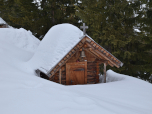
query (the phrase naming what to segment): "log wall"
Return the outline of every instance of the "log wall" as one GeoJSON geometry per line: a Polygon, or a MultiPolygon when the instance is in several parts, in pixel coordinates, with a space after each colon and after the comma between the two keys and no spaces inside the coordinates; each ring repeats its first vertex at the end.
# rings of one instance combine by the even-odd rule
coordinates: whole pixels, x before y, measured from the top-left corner
{"type": "MultiPolygon", "coordinates": [[[[99,75],[99,67],[97,61],[97,56],[96,56],[88,51],[89,50],[85,50],[85,53],[86,57],[82,59],[80,56],[81,50],[77,52],[65,63],[70,63],[80,61],[78,62],[82,62],[86,60],[87,60],[87,83],[90,84],[94,84],[99,82],[99,78],[98,73],[99,75]]],[[[63,65],[61,69],[61,84],[66,85],[66,65],[63,65]]],[[[50,80],[54,82],[59,83],[59,71],[57,71],[52,77],[50,80]]]]}
{"type": "MultiPolygon", "coordinates": [[[[100,74],[96,72],[99,72],[99,68],[96,61],[93,62],[87,62],[87,84],[92,84],[99,83],[99,75],[97,74],[100,74]]],[[[61,75],[62,79],[61,77],[61,84],[66,85],[66,66],[65,64],[62,68],[61,75]]],[[[59,71],[55,73],[55,74],[50,80],[54,82],[59,83],[59,71]]]]}
{"type": "Polygon", "coordinates": [[[99,82],[99,77],[97,73],[98,71],[99,70],[96,62],[87,62],[87,83],[90,84],[94,84],[99,82]]]}

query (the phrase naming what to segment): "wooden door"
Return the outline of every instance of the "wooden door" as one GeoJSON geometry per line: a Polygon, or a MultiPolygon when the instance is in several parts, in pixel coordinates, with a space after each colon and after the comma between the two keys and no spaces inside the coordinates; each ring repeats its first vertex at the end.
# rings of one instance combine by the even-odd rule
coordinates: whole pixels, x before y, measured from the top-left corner
{"type": "Polygon", "coordinates": [[[70,85],[83,84],[87,84],[87,62],[75,62],[73,63],[66,63],[66,85],[70,85]]]}

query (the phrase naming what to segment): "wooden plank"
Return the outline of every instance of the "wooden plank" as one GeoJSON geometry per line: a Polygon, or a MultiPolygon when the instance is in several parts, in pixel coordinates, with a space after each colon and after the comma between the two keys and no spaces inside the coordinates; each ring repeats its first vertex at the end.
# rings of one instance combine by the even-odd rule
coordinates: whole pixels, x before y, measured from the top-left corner
{"type": "Polygon", "coordinates": [[[109,54],[107,51],[106,53],[107,57],[109,54]]]}
{"type": "Polygon", "coordinates": [[[76,48],[77,49],[80,47],[77,43],[76,48]]]}
{"type": "Polygon", "coordinates": [[[91,48],[88,48],[84,50],[86,51],[91,55],[96,58],[101,59],[99,57],[94,54],[89,50],[91,48]]]}
{"type": "Polygon", "coordinates": [[[94,42],[93,46],[96,47],[96,44],[94,42]]]}
{"type": "Polygon", "coordinates": [[[62,71],[60,67],[59,74],[59,82],[61,85],[62,77],[62,73],[61,75],[62,71]]]}
{"type": "Polygon", "coordinates": [[[72,83],[72,85],[79,84],[86,84],[87,82],[87,62],[86,61],[84,62],[80,62],[66,63],[66,83],[67,85],[71,85],[72,83]]]}
{"type": "Polygon", "coordinates": [[[95,82],[96,84],[96,79],[90,79],[86,82],[95,82]]]}
{"type": "Polygon", "coordinates": [[[84,44],[84,48],[87,48],[88,45],[86,44],[84,44]]]}
{"type": "Polygon", "coordinates": [[[104,83],[106,83],[106,63],[104,63],[104,83]]]}
{"type": "Polygon", "coordinates": [[[112,67],[115,65],[111,64],[108,60],[108,64],[112,67]]]}
{"type": "Polygon", "coordinates": [[[99,47],[97,44],[96,48],[98,49],[99,47]]]}
{"type": "Polygon", "coordinates": [[[74,52],[76,50],[73,49],[70,51],[74,52]]]}
{"type": "Polygon", "coordinates": [[[85,61],[85,84],[87,84],[87,61],[85,61]]]}
{"type": "Polygon", "coordinates": [[[90,38],[86,38],[86,41],[90,43],[92,40],[90,38]]]}
{"type": "Polygon", "coordinates": [[[63,65],[62,64],[62,62],[58,63],[59,66],[63,65]]]}
{"type": "Polygon", "coordinates": [[[79,51],[77,51],[75,55],[76,59],[79,55],[79,51]]]}
{"type": "Polygon", "coordinates": [[[66,67],[64,66],[61,67],[62,72],[66,70],[66,67]]]}
{"type": "Polygon", "coordinates": [[[67,59],[69,56],[70,55],[66,55],[67,59]]]}
{"type": "Polygon", "coordinates": [[[89,80],[92,79],[96,79],[94,76],[90,77],[92,76],[86,78],[89,80]]]}
{"type": "Polygon", "coordinates": [[[70,51],[69,54],[70,55],[73,53],[70,51]]]}
{"type": "Polygon", "coordinates": [[[99,83],[99,75],[97,75],[96,78],[96,83],[99,83]]]}
{"type": "Polygon", "coordinates": [[[91,48],[88,50],[92,51],[90,52],[97,56],[97,58],[101,58],[99,54],[95,53],[95,51],[91,48]]]}
{"type": "Polygon", "coordinates": [[[69,72],[67,72],[68,71],[70,70],[70,66],[66,64],[66,84],[67,85],[71,84],[69,82],[70,79],[69,76],[69,72]]]}
{"type": "Polygon", "coordinates": [[[114,65],[118,68],[120,67],[110,59],[101,53],[97,50],[94,50],[94,51],[103,57],[110,62],[112,62],[110,63],[114,65]]]}
{"type": "Polygon", "coordinates": [[[82,41],[81,43],[80,41],[79,46],[83,45],[82,41]]]}
{"type": "Polygon", "coordinates": [[[96,84],[97,83],[99,83],[99,69],[99,63],[96,63],[96,78],[97,80],[98,79],[97,81],[96,79],[96,84]]]}
{"type": "Polygon", "coordinates": [[[92,46],[94,43],[92,40],[91,42],[92,46]]]}

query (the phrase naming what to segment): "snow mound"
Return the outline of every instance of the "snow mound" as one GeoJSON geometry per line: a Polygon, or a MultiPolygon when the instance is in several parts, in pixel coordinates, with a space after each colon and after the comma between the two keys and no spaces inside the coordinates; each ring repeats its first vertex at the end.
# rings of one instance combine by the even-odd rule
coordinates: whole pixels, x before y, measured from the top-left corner
{"type": "Polygon", "coordinates": [[[0,30],[0,41],[2,41],[6,43],[8,44],[6,45],[13,45],[19,48],[23,49],[27,51],[34,52],[37,48],[40,42],[35,36],[33,36],[31,32],[26,30],[22,28],[18,29],[2,28],[0,30]]]}
{"type": "Polygon", "coordinates": [[[112,71],[113,70],[108,70],[107,73],[107,77],[106,82],[111,82],[124,80],[126,76],[126,75],[119,74],[112,71]]]}
{"type": "Polygon", "coordinates": [[[47,33],[41,42],[39,46],[31,60],[28,62],[32,65],[34,65],[33,68],[35,69],[39,68],[39,69],[43,70],[44,73],[46,73],[58,63],[70,50],[72,48],[82,39],[79,38],[83,36],[83,32],[80,29],[73,25],[69,24],[58,24],[60,25],[53,26],[47,33]]]}

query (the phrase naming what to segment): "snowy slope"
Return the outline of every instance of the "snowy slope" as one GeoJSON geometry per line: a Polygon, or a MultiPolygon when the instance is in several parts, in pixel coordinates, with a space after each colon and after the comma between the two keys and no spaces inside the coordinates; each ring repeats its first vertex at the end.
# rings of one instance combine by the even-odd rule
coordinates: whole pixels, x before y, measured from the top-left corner
{"type": "MultiPolygon", "coordinates": [[[[36,76],[28,70],[32,66],[28,66],[27,61],[34,55],[33,47],[27,44],[27,50],[21,46],[16,45],[16,43],[11,43],[15,40],[14,42],[18,42],[17,35],[13,37],[10,36],[3,38],[0,35],[0,114],[62,114],[122,114],[151,114],[152,110],[152,84],[132,77],[116,73],[110,70],[107,72],[109,83],[104,84],[104,83],[88,85],[64,86],[53,82],[42,79],[36,76]]],[[[24,45],[27,40],[24,38],[24,34],[20,34],[21,38],[20,43],[24,45]]],[[[36,45],[38,41],[34,41],[30,45],[36,45]]],[[[29,40],[31,39],[28,35],[29,40]]]]}

